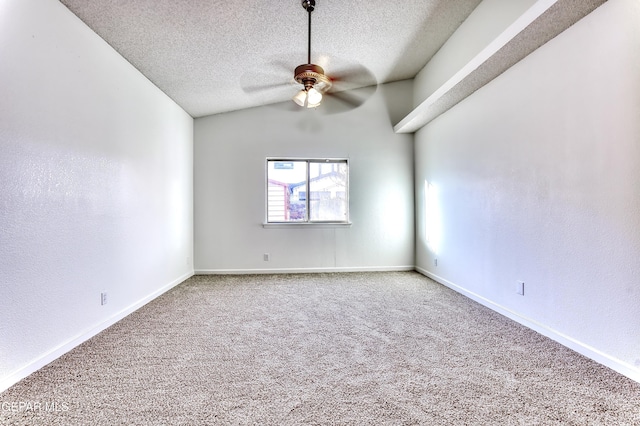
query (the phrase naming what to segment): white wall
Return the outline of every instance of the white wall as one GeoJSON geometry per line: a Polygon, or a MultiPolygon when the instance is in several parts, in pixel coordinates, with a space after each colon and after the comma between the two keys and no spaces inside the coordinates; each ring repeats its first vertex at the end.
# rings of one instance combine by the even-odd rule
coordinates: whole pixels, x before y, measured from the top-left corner
{"type": "Polygon", "coordinates": [[[362,107],[340,114],[324,115],[320,111],[286,110],[293,102],[195,119],[195,160],[194,164],[196,273],[229,272],[372,270],[414,268],[413,135],[395,135],[391,125],[410,108],[411,80],[382,86],[362,107]],[[290,227],[264,228],[265,214],[265,159],[272,156],[310,158],[350,158],[350,218],[353,224],[349,227],[290,227]],[[271,253],[270,262],[263,261],[263,253],[271,253]]]}
{"type": "Polygon", "coordinates": [[[635,0],[611,0],[416,133],[416,147],[417,264],[420,270],[640,382],[640,261],[640,77],[640,4],[635,0]],[[435,250],[425,242],[424,180],[437,186],[441,239],[435,250]],[[524,297],[514,291],[517,280],[525,281],[524,297]]]}
{"type": "Polygon", "coordinates": [[[136,307],[191,275],[193,270],[186,260],[193,257],[192,220],[193,120],[56,0],[0,0],[0,188],[0,391],[107,326],[136,307]],[[108,305],[100,305],[100,292],[108,292],[108,305]]]}

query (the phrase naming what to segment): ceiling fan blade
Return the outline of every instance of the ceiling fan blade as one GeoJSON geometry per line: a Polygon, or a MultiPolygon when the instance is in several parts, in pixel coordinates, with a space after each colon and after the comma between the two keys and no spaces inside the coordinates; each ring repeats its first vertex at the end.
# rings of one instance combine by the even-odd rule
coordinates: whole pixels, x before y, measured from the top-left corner
{"type": "Polygon", "coordinates": [[[280,83],[262,84],[258,84],[247,86],[243,85],[242,88],[245,93],[251,94],[269,91],[277,90],[281,90],[285,88],[290,88],[295,89],[296,83],[292,81],[285,81],[287,82],[280,83]]]}
{"type": "Polygon", "coordinates": [[[364,104],[377,90],[377,86],[368,86],[363,88],[346,91],[335,92],[331,91],[326,94],[324,99],[320,108],[324,109],[325,114],[333,114],[340,113],[355,109],[364,104]]]}
{"type": "Polygon", "coordinates": [[[363,104],[366,100],[366,98],[360,97],[346,91],[341,92],[336,92],[328,94],[330,97],[338,100],[349,107],[356,108],[363,104]]]}
{"type": "Polygon", "coordinates": [[[239,79],[241,87],[244,92],[248,94],[261,94],[268,95],[269,92],[274,93],[278,90],[283,91],[290,87],[292,91],[292,97],[295,92],[298,85],[293,78],[293,67],[289,66],[284,60],[269,60],[266,64],[246,69],[239,79]]]}
{"type": "Polygon", "coordinates": [[[292,75],[293,73],[293,69],[296,67],[291,65],[282,60],[275,60],[270,63],[276,67],[277,67],[278,71],[280,72],[287,73],[284,75],[292,75]]]}
{"type": "Polygon", "coordinates": [[[361,65],[351,65],[347,67],[336,69],[329,73],[331,81],[338,91],[342,90],[346,90],[350,88],[362,87],[376,85],[377,81],[373,73],[365,67],[361,65]]]}

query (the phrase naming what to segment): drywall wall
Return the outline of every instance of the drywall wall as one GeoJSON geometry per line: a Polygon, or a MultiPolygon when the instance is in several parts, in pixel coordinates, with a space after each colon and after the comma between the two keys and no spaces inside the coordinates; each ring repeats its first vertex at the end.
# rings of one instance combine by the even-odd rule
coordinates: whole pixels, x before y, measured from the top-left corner
{"type": "Polygon", "coordinates": [[[196,273],[247,272],[412,269],[414,264],[413,135],[395,135],[391,125],[410,108],[411,80],[352,92],[352,97],[375,92],[360,108],[337,114],[322,114],[326,107],[333,107],[329,99],[317,110],[302,110],[291,102],[195,119],[194,173],[196,273]],[[348,158],[350,162],[350,226],[285,226],[265,228],[266,157],[325,158],[348,158]],[[270,253],[270,261],[263,261],[263,253],[270,253]]]}
{"type": "Polygon", "coordinates": [[[46,0],[0,1],[0,139],[2,150],[0,157],[0,373],[0,391],[65,352],[156,295],[192,275],[192,220],[193,120],[61,4],[57,1],[46,0]],[[101,292],[107,292],[107,305],[101,305],[101,292]]]}
{"type": "Polygon", "coordinates": [[[417,230],[416,253],[419,270],[599,361],[640,382],[640,288],[638,284],[640,270],[640,98],[640,3],[634,0],[610,0],[415,134],[417,230]],[[425,206],[425,180],[433,185],[433,195],[425,206]],[[524,296],[516,293],[516,282],[524,281],[524,296]]]}

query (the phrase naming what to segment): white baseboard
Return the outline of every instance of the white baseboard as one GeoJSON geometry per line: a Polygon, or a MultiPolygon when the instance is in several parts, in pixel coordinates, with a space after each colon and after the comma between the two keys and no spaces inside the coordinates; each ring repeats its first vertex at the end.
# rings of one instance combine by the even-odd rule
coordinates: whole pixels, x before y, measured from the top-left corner
{"type": "Polygon", "coordinates": [[[283,273],[287,274],[294,273],[321,273],[344,272],[378,272],[401,271],[412,271],[416,268],[412,265],[410,266],[389,266],[383,267],[379,266],[371,267],[326,267],[318,268],[284,268],[262,269],[195,269],[195,275],[216,275],[269,274],[276,274],[283,273]]]}
{"type": "Polygon", "coordinates": [[[632,365],[611,356],[603,352],[558,331],[534,320],[521,315],[520,314],[453,283],[427,270],[416,266],[415,270],[420,273],[457,292],[521,324],[605,366],[637,382],[640,382],[640,369],[632,365]]]}
{"type": "Polygon", "coordinates": [[[4,377],[0,378],[0,393],[6,390],[13,385],[71,350],[79,345],[117,322],[146,304],[184,281],[194,275],[193,272],[189,272],[118,312],[99,324],[62,343],[56,347],[45,353],[33,361],[4,377]]]}

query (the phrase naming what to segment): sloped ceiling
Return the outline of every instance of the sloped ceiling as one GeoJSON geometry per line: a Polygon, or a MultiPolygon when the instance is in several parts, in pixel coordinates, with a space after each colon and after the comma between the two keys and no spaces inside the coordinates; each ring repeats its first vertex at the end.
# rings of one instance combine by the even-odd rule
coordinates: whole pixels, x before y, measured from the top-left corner
{"type": "MultiPolygon", "coordinates": [[[[299,90],[293,80],[293,71],[296,66],[307,62],[307,14],[299,0],[272,1],[170,0],[59,0],[151,81],[194,117],[203,116],[289,100],[299,90]]],[[[352,0],[317,0],[316,8],[312,15],[312,62],[323,66],[328,75],[345,75],[341,90],[413,78],[482,0],[405,0],[398,2],[383,0],[356,1],[352,0]],[[349,79],[348,70],[358,70],[360,78],[349,79]]]]}

